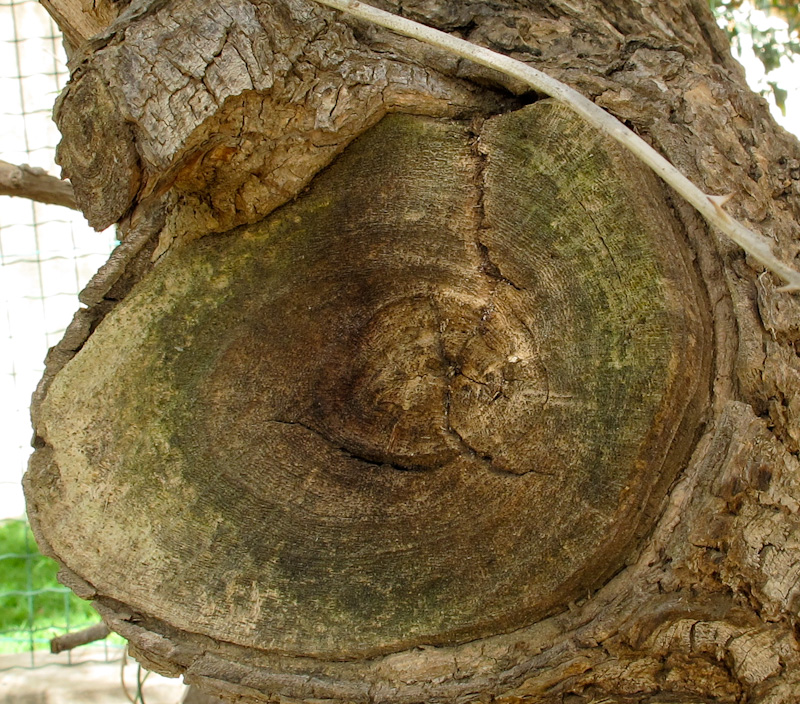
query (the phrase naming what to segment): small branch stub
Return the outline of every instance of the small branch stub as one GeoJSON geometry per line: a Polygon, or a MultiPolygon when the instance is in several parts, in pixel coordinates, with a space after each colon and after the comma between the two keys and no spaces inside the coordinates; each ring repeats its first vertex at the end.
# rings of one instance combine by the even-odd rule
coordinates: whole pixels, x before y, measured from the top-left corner
{"type": "Polygon", "coordinates": [[[110,634],[110,629],[102,622],[78,631],[74,631],[51,639],[50,644],[51,653],[56,654],[93,642],[104,639],[110,634]]]}
{"type": "Polygon", "coordinates": [[[223,643],[329,661],[364,660],[429,644],[451,647],[533,623],[597,587],[625,561],[690,450],[704,399],[708,358],[698,285],[679,255],[678,229],[665,204],[646,197],[657,183],[632,157],[555,101],[547,100],[486,120],[477,136],[469,122],[391,114],[357,140],[295,202],[230,237],[208,237],[174,251],[107,317],[52,383],[35,413],[41,445],[31,463],[25,486],[33,522],[56,556],[102,595],[223,643]],[[83,478],[102,471],[102,491],[83,478]],[[596,173],[611,174],[598,188],[596,173]]]}
{"type": "Polygon", "coordinates": [[[4,195],[27,198],[38,202],[63,206],[73,209],[77,209],[72,188],[70,184],[46,173],[43,169],[26,165],[16,165],[0,160],[0,195],[4,195]]]}

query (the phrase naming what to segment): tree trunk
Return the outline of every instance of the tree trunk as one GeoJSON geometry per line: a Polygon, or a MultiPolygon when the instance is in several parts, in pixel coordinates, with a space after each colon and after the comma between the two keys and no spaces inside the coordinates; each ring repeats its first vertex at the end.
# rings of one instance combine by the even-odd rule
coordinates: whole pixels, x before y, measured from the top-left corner
{"type": "MultiPolygon", "coordinates": [[[[96,607],[147,667],[184,677],[210,695],[242,701],[462,702],[795,702],[800,681],[796,620],[800,599],[800,380],[798,303],[630,156],[560,105],[483,69],[303,0],[146,0],[126,6],[104,3],[78,17],[73,0],[47,0],[70,42],[72,78],[55,111],[63,137],[58,156],[87,218],[98,229],[118,221],[122,244],[81,295],[85,305],[48,361],[33,403],[36,448],[25,482],[31,521],[43,549],[62,563],[61,579],[96,607]]],[[[631,126],[708,193],[733,194],[729,209],[793,260],[800,207],[800,146],[771,121],[764,101],[750,93],[703,1],[587,0],[386,3],[384,7],[517,57],[574,86],[631,126]]]]}

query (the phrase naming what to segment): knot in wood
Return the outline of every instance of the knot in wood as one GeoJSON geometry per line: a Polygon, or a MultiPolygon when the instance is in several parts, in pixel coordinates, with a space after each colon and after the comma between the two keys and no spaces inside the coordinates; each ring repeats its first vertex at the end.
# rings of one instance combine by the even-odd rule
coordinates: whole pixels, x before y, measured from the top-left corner
{"type": "Polygon", "coordinates": [[[32,466],[28,491],[44,535],[64,563],[106,596],[189,632],[263,651],[335,659],[363,658],[425,644],[456,644],[529,625],[601,585],[634,551],[691,448],[708,389],[709,342],[701,321],[705,303],[660,186],[629,158],[563,109],[547,101],[486,121],[477,135],[463,122],[390,115],[351,145],[298,199],[255,224],[190,243],[169,254],[107,318],[55,380],[40,410],[39,432],[46,444],[32,466]]]}

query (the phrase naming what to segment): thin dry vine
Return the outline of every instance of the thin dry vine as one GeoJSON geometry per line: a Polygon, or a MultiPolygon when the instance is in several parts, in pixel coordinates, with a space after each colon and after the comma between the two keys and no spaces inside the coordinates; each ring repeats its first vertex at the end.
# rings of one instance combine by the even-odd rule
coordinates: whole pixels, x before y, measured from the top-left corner
{"type": "Polygon", "coordinates": [[[800,273],[774,255],[770,242],[765,236],[751,230],[722,209],[730,195],[715,196],[703,192],[666,159],[620,121],[577,91],[542,72],[522,62],[446,33],[355,0],[317,0],[322,4],[439,48],[519,80],[567,105],[589,123],[627,148],[694,207],[710,225],[716,227],[755,259],[787,283],[780,290],[791,292],[800,292],[800,273]]]}

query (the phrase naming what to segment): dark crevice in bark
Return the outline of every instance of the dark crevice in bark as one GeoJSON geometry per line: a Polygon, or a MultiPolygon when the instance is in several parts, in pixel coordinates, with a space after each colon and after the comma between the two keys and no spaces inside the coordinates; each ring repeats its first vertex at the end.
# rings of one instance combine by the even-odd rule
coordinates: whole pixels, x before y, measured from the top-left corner
{"type": "Polygon", "coordinates": [[[492,468],[493,456],[479,452],[476,448],[472,447],[451,423],[450,418],[450,413],[452,393],[452,389],[448,386],[446,393],[445,413],[446,429],[449,434],[457,441],[465,455],[481,462],[485,466],[490,469],[492,468]]]}
{"type": "MultiPolygon", "coordinates": [[[[444,391],[443,411],[444,419],[444,429],[466,456],[485,462],[491,462],[491,458],[482,456],[470,446],[452,425],[451,420],[452,394],[453,396],[452,381],[456,375],[462,374],[461,369],[461,363],[458,358],[453,358],[447,351],[443,335],[444,331],[444,319],[435,300],[432,298],[432,305],[437,323],[437,331],[438,351],[440,358],[447,369],[445,379],[446,383],[444,391]]],[[[462,346],[457,356],[461,356],[469,341],[468,339],[462,346]]]]}
{"type": "Polygon", "coordinates": [[[477,241],[477,247],[483,263],[480,268],[481,272],[498,282],[503,283],[511,287],[517,291],[522,291],[526,289],[516,284],[511,280],[502,274],[499,267],[491,258],[489,247],[484,244],[480,241],[477,241]]]}
{"type": "MultiPolygon", "coordinates": [[[[482,233],[486,233],[488,229],[486,210],[485,206],[487,157],[480,149],[480,129],[473,130],[472,151],[476,166],[475,180],[478,197],[475,208],[476,216],[476,230],[475,245],[480,258],[479,271],[494,282],[490,294],[490,298],[494,296],[498,283],[504,283],[519,292],[525,289],[501,273],[500,267],[492,258],[489,246],[482,240],[482,233]]],[[[529,104],[537,102],[540,98],[534,97],[529,104]]]]}
{"type": "Polygon", "coordinates": [[[689,0],[687,4],[689,12],[694,19],[708,47],[711,51],[713,59],[716,63],[729,71],[733,65],[738,67],[741,72],[741,68],[733,58],[727,41],[722,35],[722,30],[716,24],[707,3],[703,0],[689,0]]]}
{"type": "Polygon", "coordinates": [[[300,421],[292,421],[275,419],[271,419],[265,422],[291,426],[297,426],[320,438],[332,448],[341,453],[347,457],[366,464],[379,467],[386,467],[403,472],[410,472],[429,471],[431,467],[416,466],[412,464],[406,465],[402,465],[377,459],[373,459],[353,452],[342,445],[336,443],[327,437],[325,434],[305,423],[300,421]]]}

